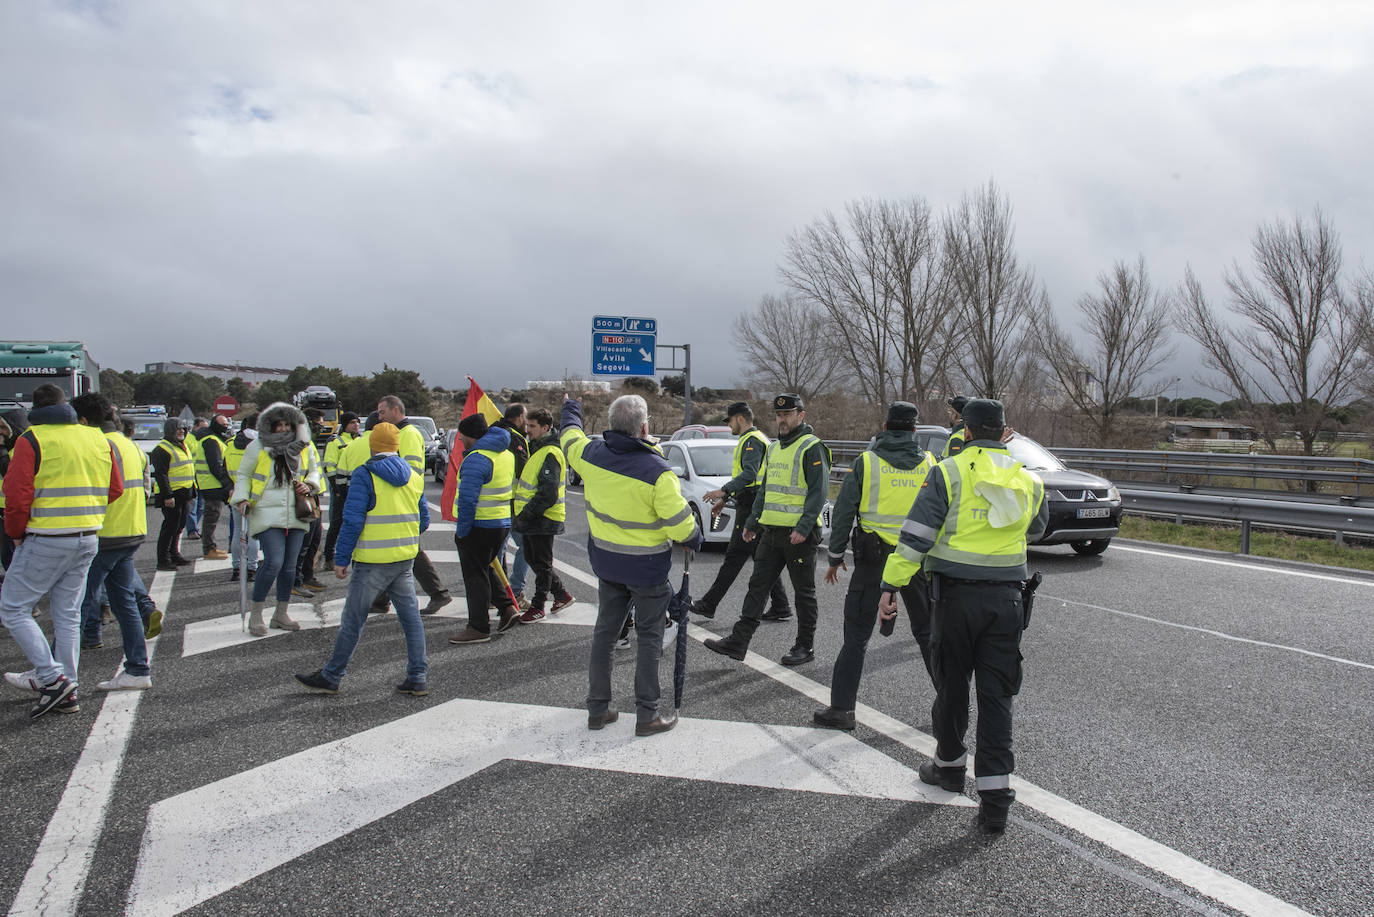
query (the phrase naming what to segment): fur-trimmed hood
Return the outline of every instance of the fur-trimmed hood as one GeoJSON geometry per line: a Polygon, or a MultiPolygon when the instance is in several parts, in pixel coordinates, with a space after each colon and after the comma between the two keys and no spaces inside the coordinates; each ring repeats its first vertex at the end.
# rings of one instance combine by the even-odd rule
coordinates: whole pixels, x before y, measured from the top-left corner
{"type": "Polygon", "coordinates": [[[260,413],[256,427],[260,436],[266,433],[270,433],[275,423],[285,420],[295,428],[297,440],[308,443],[312,440],[309,425],[303,412],[292,405],[284,402],[277,402],[270,405],[260,413]]]}

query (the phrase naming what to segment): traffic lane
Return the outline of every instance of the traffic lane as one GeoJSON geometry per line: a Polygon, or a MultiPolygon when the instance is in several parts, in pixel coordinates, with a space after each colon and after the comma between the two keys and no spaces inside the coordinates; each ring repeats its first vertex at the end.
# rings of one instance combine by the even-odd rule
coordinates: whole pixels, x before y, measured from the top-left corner
{"type": "MultiPolygon", "coordinates": [[[[346,885],[336,903],[346,911],[351,900],[376,908],[376,887],[395,888],[396,866],[421,876],[402,899],[441,904],[476,887],[491,896],[493,913],[530,897],[529,884],[509,864],[549,863],[541,892],[550,909],[568,910],[564,873],[575,870],[596,885],[599,873],[566,861],[566,851],[613,841],[614,879],[584,911],[601,910],[596,902],[643,904],[635,894],[684,838],[704,829],[719,837],[722,810],[729,812],[729,831],[715,850],[755,849],[761,831],[774,836],[773,853],[744,868],[725,857],[683,899],[686,910],[713,911],[727,899],[737,908],[778,904],[809,894],[808,910],[846,912],[853,900],[828,897],[838,878],[854,871],[849,847],[891,823],[891,852],[874,867],[893,906],[922,909],[943,894],[961,910],[991,913],[1073,913],[1057,897],[1064,866],[1032,838],[986,846],[972,834],[968,810],[929,812],[903,804],[883,803],[875,816],[864,802],[654,779],[648,798],[679,797],[670,814],[651,808],[656,846],[643,844],[643,830],[605,806],[637,778],[617,774],[589,776],[560,767],[519,780],[499,776],[495,793],[475,793],[473,782],[500,771],[496,767],[388,820],[390,831],[376,837],[371,826],[203,906],[210,913],[277,909],[304,892],[313,905],[321,888],[338,887],[342,851],[356,849],[357,887],[346,885]],[[485,810],[502,798],[515,801],[514,811],[500,811],[491,826],[476,825],[455,799],[485,810]],[[911,882],[911,873],[947,875],[945,886],[911,882]],[[567,812],[569,798],[591,799],[591,813],[567,812]],[[453,851],[416,864],[414,850],[453,851]],[[546,838],[552,826],[561,835],[532,850],[530,838],[546,838]],[[332,882],[300,871],[332,867],[332,882]],[[779,880],[778,856],[785,856],[794,869],[779,880]],[[583,793],[568,783],[569,775],[592,786],[583,793]],[[791,832],[779,831],[771,819],[785,820],[791,832]],[[824,881],[804,881],[819,872],[824,881]]],[[[523,627],[482,646],[436,648],[431,628],[432,696],[424,699],[399,698],[389,691],[404,653],[398,627],[370,624],[339,697],[307,695],[290,681],[289,671],[306,669],[328,652],[333,635],[315,631],[177,661],[162,673],[169,690],[147,700],[183,698],[177,707],[144,709],[142,734],[135,742],[91,877],[82,911],[118,913],[132,877],[149,804],[459,695],[579,708],[585,696],[588,628],[553,624],[523,627]],[[183,697],[202,695],[189,710],[183,697]]],[[[1137,899],[1139,913],[1176,913],[1180,909],[1113,876],[1073,861],[1082,912],[1102,912],[1104,902],[1137,899]]],[[[810,703],[780,685],[765,681],[721,711],[754,722],[787,722],[810,703]]],[[[703,716],[710,679],[740,679],[740,672],[711,666],[719,660],[694,643],[688,715],[703,716]]],[[[631,653],[619,653],[616,707],[630,711],[631,653]]],[[[908,766],[918,766],[919,756],[900,748],[908,766]]],[[[716,705],[730,692],[708,692],[716,705]]]]}
{"type": "Polygon", "coordinates": [[[1276,643],[1374,665],[1374,629],[1369,628],[1365,610],[1374,598],[1374,576],[1349,571],[1204,552],[1188,552],[1135,542],[1114,546],[1098,558],[1080,558],[1057,549],[1031,549],[1030,566],[1046,573],[1040,594],[1153,617],[1184,625],[1214,629],[1234,636],[1276,643]]]}

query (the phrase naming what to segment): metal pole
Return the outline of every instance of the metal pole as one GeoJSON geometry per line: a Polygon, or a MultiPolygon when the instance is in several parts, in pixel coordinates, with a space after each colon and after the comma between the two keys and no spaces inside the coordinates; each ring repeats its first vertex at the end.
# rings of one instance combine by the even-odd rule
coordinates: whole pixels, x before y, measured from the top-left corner
{"type": "Polygon", "coordinates": [[[684,352],[684,387],[685,401],[683,427],[692,423],[692,413],[691,409],[692,403],[691,362],[690,356],[691,352],[690,344],[686,344],[681,346],[684,352]]]}
{"type": "Polygon", "coordinates": [[[1249,520],[1244,520],[1241,524],[1241,553],[1248,555],[1250,551],[1251,524],[1249,520]]]}

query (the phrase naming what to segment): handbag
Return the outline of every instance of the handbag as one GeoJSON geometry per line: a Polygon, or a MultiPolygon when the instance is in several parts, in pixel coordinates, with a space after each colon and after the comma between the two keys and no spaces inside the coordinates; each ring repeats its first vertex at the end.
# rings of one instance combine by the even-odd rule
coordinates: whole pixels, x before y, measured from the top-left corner
{"type": "Polygon", "coordinates": [[[306,495],[303,495],[293,489],[295,504],[295,515],[299,521],[311,522],[321,518],[321,510],[319,501],[317,496],[313,491],[306,495]]]}

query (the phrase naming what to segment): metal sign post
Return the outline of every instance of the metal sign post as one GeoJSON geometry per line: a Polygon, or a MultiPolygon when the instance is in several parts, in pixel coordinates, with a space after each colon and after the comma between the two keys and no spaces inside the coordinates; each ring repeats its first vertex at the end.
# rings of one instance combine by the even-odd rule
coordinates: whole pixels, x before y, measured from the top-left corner
{"type": "Polygon", "coordinates": [[[679,345],[662,344],[657,347],[674,351],[673,360],[676,364],[677,351],[682,351],[682,365],[666,366],[660,367],[661,371],[668,372],[681,371],[684,376],[684,397],[685,401],[683,426],[689,425],[691,421],[692,390],[691,381],[691,367],[690,354],[691,348],[689,344],[679,345]]]}

